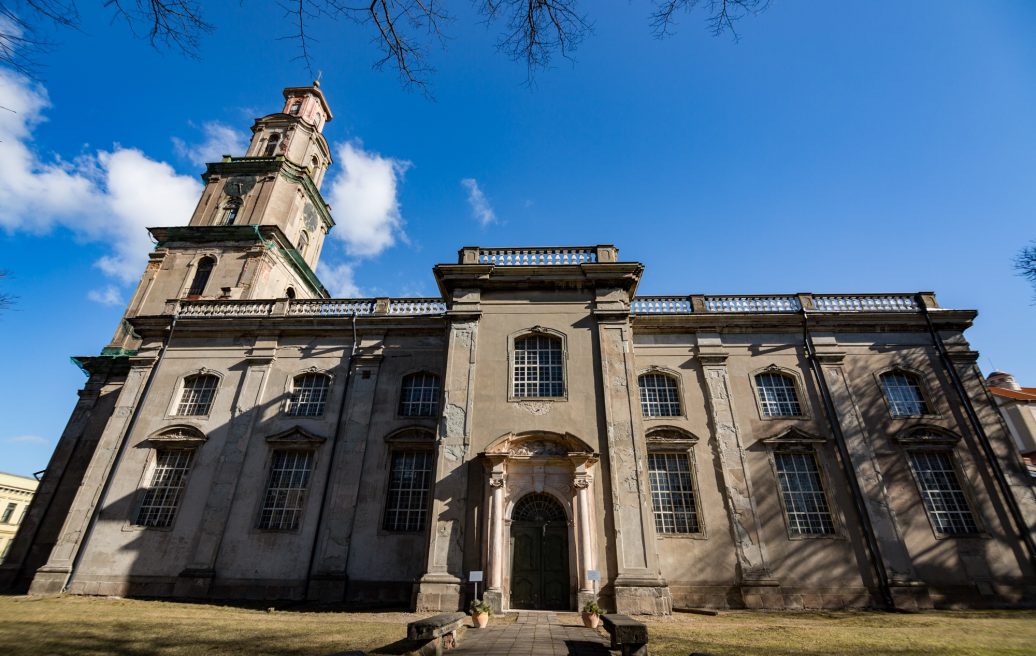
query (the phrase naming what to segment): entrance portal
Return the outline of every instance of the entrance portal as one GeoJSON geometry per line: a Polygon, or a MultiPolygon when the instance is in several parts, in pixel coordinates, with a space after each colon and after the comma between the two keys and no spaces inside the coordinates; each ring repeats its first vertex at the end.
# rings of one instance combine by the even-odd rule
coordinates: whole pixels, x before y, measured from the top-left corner
{"type": "Polygon", "coordinates": [[[511,534],[511,609],[567,610],[569,606],[568,539],[568,523],[563,507],[548,494],[534,493],[527,495],[517,502],[512,513],[511,534]]]}

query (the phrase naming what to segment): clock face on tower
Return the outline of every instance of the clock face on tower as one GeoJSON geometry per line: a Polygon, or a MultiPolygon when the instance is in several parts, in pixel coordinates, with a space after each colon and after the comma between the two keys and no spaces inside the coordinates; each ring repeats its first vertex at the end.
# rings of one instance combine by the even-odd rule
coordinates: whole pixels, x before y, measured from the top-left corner
{"type": "Polygon", "coordinates": [[[228,179],[224,187],[224,192],[230,197],[240,198],[246,195],[256,184],[256,177],[240,175],[234,176],[228,179]]]}
{"type": "Polygon", "coordinates": [[[308,231],[313,232],[316,230],[318,223],[318,219],[317,212],[311,203],[307,202],[303,210],[303,218],[305,227],[308,231]]]}

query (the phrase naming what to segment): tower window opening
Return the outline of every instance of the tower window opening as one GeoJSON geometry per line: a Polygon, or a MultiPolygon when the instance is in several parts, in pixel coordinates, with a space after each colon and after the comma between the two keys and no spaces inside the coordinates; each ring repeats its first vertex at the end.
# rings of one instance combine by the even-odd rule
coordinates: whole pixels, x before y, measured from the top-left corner
{"type": "Polygon", "coordinates": [[[305,257],[309,244],[309,234],[305,231],[301,231],[298,244],[298,250],[301,255],[305,257]]]}
{"type": "Polygon", "coordinates": [[[269,136],[264,154],[267,157],[272,157],[276,155],[278,147],[280,143],[280,133],[274,133],[269,136]]]}
{"type": "Polygon", "coordinates": [[[291,105],[289,113],[293,115],[297,115],[301,108],[301,100],[295,100],[291,105]]]}
{"type": "Polygon", "coordinates": [[[226,207],[224,212],[223,223],[225,225],[234,225],[238,216],[240,208],[240,204],[236,202],[230,202],[226,207]]]}
{"type": "Polygon", "coordinates": [[[200,296],[203,294],[215,263],[214,257],[205,256],[199,262],[193,280],[187,294],[189,296],[200,296]]]}

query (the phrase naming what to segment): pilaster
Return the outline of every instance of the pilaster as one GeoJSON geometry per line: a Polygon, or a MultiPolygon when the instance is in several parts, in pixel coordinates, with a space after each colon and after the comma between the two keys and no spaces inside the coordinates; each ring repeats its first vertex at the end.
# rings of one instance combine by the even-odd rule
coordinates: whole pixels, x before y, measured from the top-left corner
{"type": "Polygon", "coordinates": [[[474,380],[479,312],[477,291],[465,294],[466,307],[463,313],[454,310],[450,314],[447,359],[443,388],[443,411],[437,434],[436,465],[432,495],[425,570],[415,589],[414,603],[416,610],[457,610],[461,604],[461,589],[463,578],[463,551],[467,494],[467,465],[474,396],[474,380]]]}
{"type": "Polygon", "coordinates": [[[219,574],[216,570],[220,549],[242,476],[242,470],[249,450],[253,442],[252,435],[261,411],[261,402],[269,376],[269,370],[276,351],[276,338],[259,336],[245,362],[246,366],[232,402],[231,416],[219,460],[194,541],[191,558],[174,586],[174,594],[179,597],[202,598],[209,596],[213,580],[219,574]]]}
{"type": "Polygon", "coordinates": [[[72,568],[98,506],[103,501],[101,497],[114,466],[131,421],[156,362],[156,357],[129,357],[130,369],[111,417],[106,424],[63,526],[59,537],[51,552],[46,564],[37,571],[30,588],[30,594],[51,594],[61,592],[69,582],[72,568]]]}
{"type": "Polygon", "coordinates": [[[613,520],[616,534],[615,541],[617,572],[613,582],[617,612],[627,614],[652,614],[663,615],[671,613],[672,601],[667,583],[660,575],[646,461],[647,450],[639,407],[635,406],[637,385],[627,301],[613,290],[599,290],[594,312],[597,322],[607,444],[606,455],[611,480],[613,520]]]}
{"type": "Polygon", "coordinates": [[[745,603],[750,607],[780,607],[782,603],[778,581],[773,578],[764,546],[761,539],[760,521],[746,464],[745,449],[735,420],[728,371],[726,365],[727,353],[718,334],[701,333],[698,337],[698,357],[707,386],[707,401],[720,464],[720,482],[722,486],[733,533],[738,570],[737,577],[745,603]]]}

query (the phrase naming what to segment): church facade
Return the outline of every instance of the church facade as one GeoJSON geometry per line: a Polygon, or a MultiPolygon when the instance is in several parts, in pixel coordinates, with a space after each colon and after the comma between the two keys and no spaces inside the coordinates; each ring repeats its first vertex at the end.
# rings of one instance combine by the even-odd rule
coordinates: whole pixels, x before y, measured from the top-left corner
{"type": "Polygon", "coordinates": [[[208,165],[199,207],[185,227],[151,229],[157,245],[113,341],[98,355],[76,359],[88,378],[19,533],[0,569],[0,585],[10,590],[211,599],[303,599],[406,604],[420,610],[461,608],[478,588],[495,609],[575,609],[594,597],[621,613],[667,614],[675,607],[772,608],[999,606],[1031,604],[1036,597],[1036,500],[964,335],[977,313],[940,307],[933,293],[892,294],[640,297],[635,294],[645,269],[610,245],[557,248],[461,248],[456,260],[433,267],[441,298],[332,299],[313,273],[333,218],[318,189],[332,159],[321,129],[333,116],[319,86],[285,88],[283,111],[256,120],[247,153],[208,165]]]}

